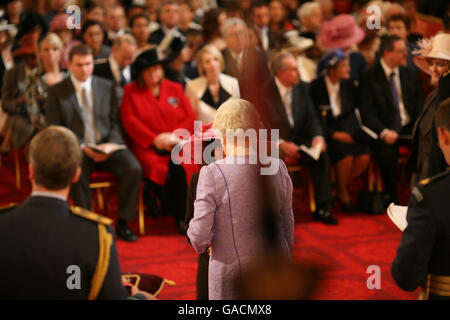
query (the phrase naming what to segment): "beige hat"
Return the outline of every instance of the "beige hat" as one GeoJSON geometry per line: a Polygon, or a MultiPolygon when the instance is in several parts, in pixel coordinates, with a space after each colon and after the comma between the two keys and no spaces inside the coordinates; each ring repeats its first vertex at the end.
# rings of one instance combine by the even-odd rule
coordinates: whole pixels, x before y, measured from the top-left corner
{"type": "Polygon", "coordinates": [[[442,33],[431,38],[423,39],[417,42],[419,49],[413,51],[413,54],[417,54],[419,55],[414,57],[414,63],[423,71],[428,74],[430,74],[429,67],[431,58],[440,59],[450,61],[450,34],[442,33]]]}
{"type": "Polygon", "coordinates": [[[286,49],[289,50],[298,50],[301,52],[303,52],[312,47],[314,43],[311,39],[299,36],[298,31],[292,30],[285,33],[286,45],[286,49]]]}

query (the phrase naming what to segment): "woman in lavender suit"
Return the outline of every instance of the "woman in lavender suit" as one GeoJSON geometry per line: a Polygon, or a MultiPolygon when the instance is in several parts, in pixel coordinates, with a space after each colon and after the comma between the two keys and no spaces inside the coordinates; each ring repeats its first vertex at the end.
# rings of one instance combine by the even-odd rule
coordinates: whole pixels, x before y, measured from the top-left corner
{"type": "MultiPolygon", "coordinates": [[[[219,108],[214,120],[213,127],[225,137],[221,140],[225,157],[202,168],[200,172],[194,209],[194,216],[189,225],[188,236],[194,249],[199,253],[203,253],[211,247],[208,281],[209,281],[209,300],[225,300],[238,298],[233,282],[253,261],[261,257],[267,249],[261,221],[264,210],[264,193],[261,172],[261,166],[251,161],[254,154],[251,141],[240,145],[236,139],[225,139],[226,129],[258,129],[260,121],[257,111],[249,102],[239,99],[230,99],[219,108]]],[[[284,163],[280,159],[270,158],[272,168],[277,168],[273,174],[264,176],[265,185],[270,187],[269,193],[273,199],[270,204],[272,211],[276,215],[278,236],[277,247],[289,259],[292,253],[294,220],[292,209],[292,183],[284,163]]]]}

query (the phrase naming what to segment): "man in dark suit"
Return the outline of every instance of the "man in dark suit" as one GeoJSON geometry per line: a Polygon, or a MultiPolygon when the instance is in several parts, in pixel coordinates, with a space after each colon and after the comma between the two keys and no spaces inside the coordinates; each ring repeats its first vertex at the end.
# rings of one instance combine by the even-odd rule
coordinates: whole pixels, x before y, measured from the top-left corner
{"type": "Polygon", "coordinates": [[[70,76],[49,89],[46,107],[46,118],[47,124],[61,125],[69,128],[75,133],[81,144],[83,152],[82,174],[78,183],[74,184],[71,190],[71,196],[75,204],[85,208],[90,208],[91,201],[89,183],[91,173],[96,169],[111,172],[119,181],[119,218],[116,228],[117,235],[124,240],[136,242],[137,238],[127,226],[127,222],[135,220],[136,206],[141,178],[141,168],[139,163],[130,151],[125,148],[112,153],[94,151],[89,145],[94,145],[103,150],[116,145],[124,145],[118,114],[118,108],[115,93],[115,87],[112,82],[91,75],[94,67],[92,51],[86,45],[78,45],[73,47],[69,55],[69,64],[70,76]]]}
{"type": "Polygon", "coordinates": [[[267,82],[261,89],[261,93],[264,97],[265,102],[260,105],[260,113],[266,127],[273,129],[279,129],[279,147],[283,155],[293,158],[302,164],[309,167],[313,184],[317,209],[313,214],[313,219],[328,224],[337,224],[337,220],[331,215],[332,200],[331,185],[329,173],[329,163],[323,129],[309,94],[309,86],[300,80],[296,59],[289,53],[282,53],[274,56],[272,63],[272,70],[275,75],[275,79],[267,82]],[[304,145],[313,147],[319,143],[323,143],[320,156],[317,161],[305,153],[300,153],[299,146],[304,145]]]}
{"type": "Polygon", "coordinates": [[[358,92],[358,101],[363,123],[379,136],[374,146],[386,192],[391,197],[390,201],[397,201],[396,176],[395,171],[398,155],[399,135],[407,136],[411,135],[413,125],[424,104],[424,99],[417,74],[406,66],[407,49],[404,41],[396,36],[386,36],[382,41],[381,45],[382,59],[361,76],[358,92]]]}
{"type": "Polygon", "coordinates": [[[176,29],[179,23],[180,17],[180,6],[176,0],[165,0],[161,5],[161,9],[159,17],[160,21],[160,28],[152,32],[148,41],[151,44],[159,45],[164,38],[171,30],[176,29]]]}
{"type": "Polygon", "coordinates": [[[105,20],[104,18],[106,33],[105,31],[105,36],[103,42],[106,45],[111,47],[113,44],[115,38],[128,32],[126,29],[126,17],[124,8],[120,5],[116,4],[106,9],[105,20]]]}
{"type": "Polygon", "coordinates": [[[115,38],[112,48],[112,52],[108,59],[104,59],[95,61],[94,72],[93,74],[111,81],[117,85],[117,95],[118,105],[122,104],[121,103],[123,92],[122,88],[131,81],[131,75],[130,66],[132,62],[137,48],[135,39],[130,34],[124,34],[115,38]]]}
{"type": "MultiPolygon", "coordinates": [[[[414,291],[418,286],[422,285],[421,299],[450,299],[450,217],[448,213],[450,209],[450,199],[447,194],[450,187],[450,171],[449,170],[434,177],[423,180],[413,189],[407,212],[407,226],[403,233],[401,241],[391,268],[392,275],[398,286],[407,291],[414,291]]],[[[439,143],[447,164],[450,165],[450,97],[440,105],[435,114],[435,119],[439,143]]]]}
{"type": "Polygon", "coordinates": [[[268,3],[263,0],[257,0],[252,2],[251,9],[251,13],[250,17],[256,32],[260,40],[261,49],[267,53],[274,47],[275,34],[269,29],[269,23],[270,19],[268,3]]]}
{"type": "MultiPolygon", "coordinates": [[[[76,136],[67,128],[56,126],[50,126],[36,135],[30,145],[30,161],[29,168],[32,187],[32,194],[22,205],[9,212],[0,214],[0,249],[2,256],[0,271],[4,275],[0,280],[0,299],[127,299],[128,294],[121,281],[121,273],[111,220],[78,207],[69,207],[67,200],[71,183],[76,182],[81,174],[82,153],[76,136]]],[[[140,298],[150,297],[146,293],[140,292],[140,298]]]]}

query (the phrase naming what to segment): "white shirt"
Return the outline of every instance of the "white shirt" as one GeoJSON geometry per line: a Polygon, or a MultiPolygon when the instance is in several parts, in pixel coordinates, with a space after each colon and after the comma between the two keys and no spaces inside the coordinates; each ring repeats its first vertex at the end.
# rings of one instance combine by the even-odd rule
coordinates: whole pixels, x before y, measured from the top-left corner
{"type": "Polygon", "coordinates": [[[325,80],[326,86],[328,93],[330,104],[331,109],[332,113],[335,118],[339,116],[342,112],[342,108],[340,94],[339,90],[340,88],[340,84],[339,80],[336,84],[332,83],[332,82],[328,76],[325,76],[325,80]]]}
{"type": "Polygon", "coordinates": [[[111,55],[110,55],[108,59],[112,73],[115,79],[117,84],[120,84],[121,80],[121,73],[122,73],[127,81],[127,83],[130,82],[131,77],[130,70],[130,66],[125,67],[121,72],[119,65],[118,64],[111,55]]]}
{"type": "Polygon", "coordinates": [[[291,128],[295,127],[294,126],[293,110],[292,105],[292,87],[289,88],[285,86],[279,81],[277,77],[275,77],[275,82],[277,86],[279,94],[280,94],[286,113],[291,128]]]}
{"type": "Polygon", "coordinates": [[[260,28],[256,28],[264,50],[267,51],[269,50],[269,42],[268,27],[266,26],[261,29],[260,28]]]}
{"type": "Polygon", "coordinates": [[[33,191],[31,194],[31,196],[38,196],[43,197],[54,198],[62,200],[66,202],[67,200],[66,198],[58,194],[53,193],[49,192],[39,191],[33,191]]]}
{"type": "MultiPolygon", "coordinates": [[[[398,93],[399,101],[399,106],[401,121],[402,126],[404,126],[408,124],[411,120],[409,115],[404,105],[402,95],[401,84],[399,74],[399,68],[397,67],[394,69],[389,68],[381,57],[380,62],[382,67],[384,71],[387,78],[388,82],[390,82],[390,76],[393,71],[395,73],[394,78],[394,79],[398,93]]],[[[382,133],[381,136],[383,135],[382,133]]]]}

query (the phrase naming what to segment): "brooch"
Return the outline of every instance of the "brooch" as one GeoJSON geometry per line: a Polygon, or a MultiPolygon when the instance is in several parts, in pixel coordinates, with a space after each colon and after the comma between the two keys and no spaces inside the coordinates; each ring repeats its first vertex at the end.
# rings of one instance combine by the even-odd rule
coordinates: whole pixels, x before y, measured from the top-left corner
{"type": "Polygon", "coordinates": [[[178,107],[178,98],[173,97],[169,97],[168,99],[168,103],[173,107],[178,107]]]}

